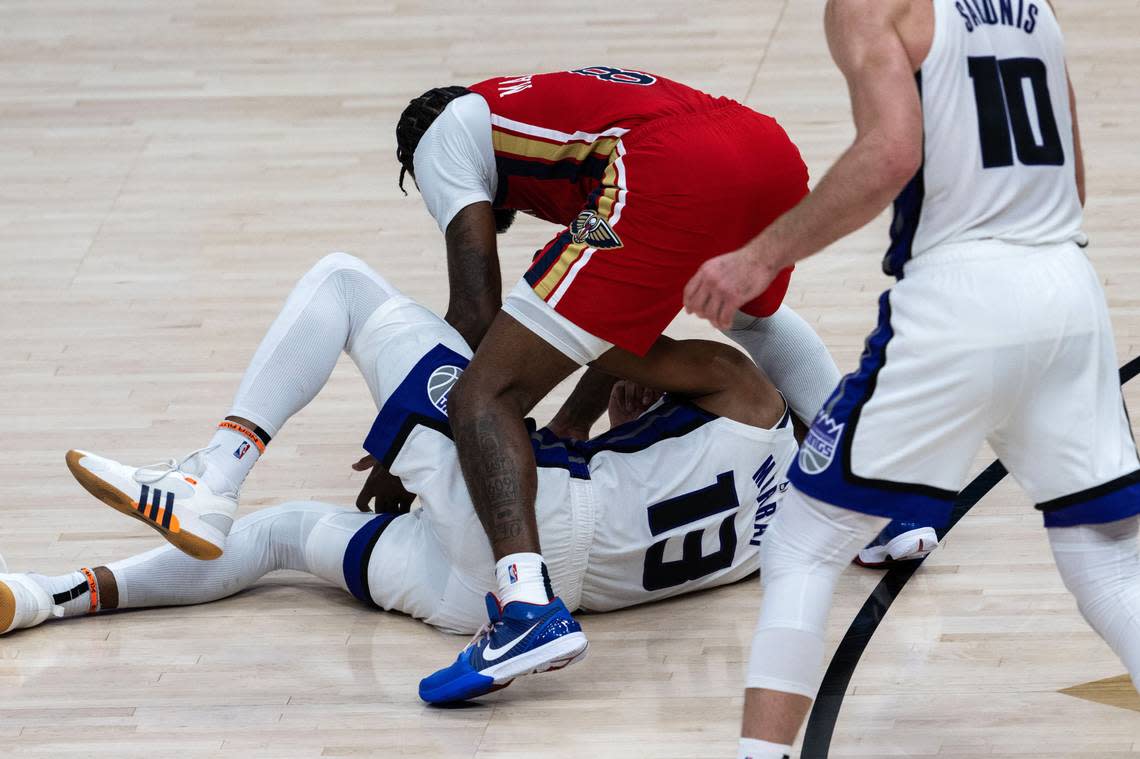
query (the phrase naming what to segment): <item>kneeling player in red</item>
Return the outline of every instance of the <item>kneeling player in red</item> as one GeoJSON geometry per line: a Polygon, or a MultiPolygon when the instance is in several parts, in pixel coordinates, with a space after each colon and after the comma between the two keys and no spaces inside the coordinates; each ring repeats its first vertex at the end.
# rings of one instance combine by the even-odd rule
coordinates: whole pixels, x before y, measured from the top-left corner
{"type": "MultiPolygon", "coordinates": [[[[536,460],[522,419],[538,400],[581,365],[592,365],[554,426],[560,435],[583,438],[604,405],[615,377],[678,393],[705,393],[717,385],[718,366],[689,362],[656,341],[680,310],[684,285],[706,259],[737,249],[807,194],[807,171],[796,147],[773,119],[726,98],[718,98],[650,73],[595,66],[572,71],[492,79],[470,86],[433,89],[410,103],[397,125],[398,156],[446,238],[450,287],[449,320],[477,352],[452,393],[449,412],[463,471],[476,511],[494,549],[501,600],[541,605],[551,601],[535,518],[536,460]],[[520,210],[561,226],[503,302],[495,236],[520,210]]],[[[790,268],[742,312],[764,318],[778,310],[788,285],[790,268]]]]}

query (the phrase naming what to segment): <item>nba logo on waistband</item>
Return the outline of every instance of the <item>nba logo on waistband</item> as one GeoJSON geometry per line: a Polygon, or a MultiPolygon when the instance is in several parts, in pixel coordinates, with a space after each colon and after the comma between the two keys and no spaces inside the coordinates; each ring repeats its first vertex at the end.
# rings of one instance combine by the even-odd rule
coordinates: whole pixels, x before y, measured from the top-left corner
{"type": "Polygon", "coordinates": [[[835,422],[825,413],[820,413],[804,440],[799,455],[799,467],[805,473],[811,475],[819,474],[828,468],[832,462],[845,424],[835,422]]]}
{"type": "Polygon", "coordinates": [[[251,447],[249,442],[242,442],[239,446],[233,453],[234,457],[239,460],[243,458],[250,448],[251,447]]]}
{"type": "Polygon", "coordinates": [[[518,580],[517,564],[510,564],[508,570],[508,574],[510,583],[516,583],[518,580]]]}

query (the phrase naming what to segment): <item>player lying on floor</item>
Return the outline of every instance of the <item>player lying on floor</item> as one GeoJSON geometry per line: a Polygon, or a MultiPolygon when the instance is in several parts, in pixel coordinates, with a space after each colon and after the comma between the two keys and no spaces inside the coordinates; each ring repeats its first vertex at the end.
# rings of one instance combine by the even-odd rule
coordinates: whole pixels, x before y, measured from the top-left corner
{"type": "Polygon", "coordinates": [[[203,603],[238,593],[271,570],[288,569],[312,573],[381,608],[402,611],[445,630],[472,633],[486,618],[485,595],[492,619],[450,668],[422,682],[419,695],[433,703],[469,698],[506,685],[516,676],[561,667],[585,654],[585,641],[568,610],[606,611],[733,582],[757,571],[759,541],[784,489],[784,472],[796,450],[789,413],[779,392],[746,356],[729,346],[708,342],[663,340],[653,351],[676,351],[693,361],[719,363],[720,386],[698,389],[687,399],[665,398],[643,415],[586,442],[563,440],[547,430],[533,430],[532,443],[539,466],[538,519],[556,599],[543,606],[488,595],[497,586],[491,550],[465,488],[446,419],[446,395],[472,354],[462,338],[438,316],[404,296],[359,260],[338,253],[324,258],[300,280],[253,358],[228,417],[208,447],[179,460],[140,469],[74,450],[67,463],[84,487],[114,507],[142,520],[180,547],[211,553],[214,538],[225,548],[215,561],[199,561],[167,546],[112,564],[56,577],[28,574],[0,574],[0,633],[38,625],[55,613],[70,616],[108,610],[203,603]],[[418,498],[421,507],[403,515],[360,513],[321,503],[292,502],[246,515],[229,529],[241,483],[266,444],[325,384],[343,349],[361,370],[380,412],[364,447],[418,498]]]}

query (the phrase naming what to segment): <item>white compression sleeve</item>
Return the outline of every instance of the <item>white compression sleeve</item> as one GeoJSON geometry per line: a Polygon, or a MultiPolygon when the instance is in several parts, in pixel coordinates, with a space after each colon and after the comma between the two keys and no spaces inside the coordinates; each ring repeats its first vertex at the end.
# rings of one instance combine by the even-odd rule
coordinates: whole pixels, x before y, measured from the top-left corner
{"type": "Polygon", "coordinates": [[[249,420],[275,436],[287,420],[312,400],[328,380],[342,351],[350,350],[354,339],[375,310],[399,292],[360,260],[344,253],[334,253],[321,259],[297,284],[259,346],[244,376],[229,413],[249,420]]]}
{"type": "Polygon", "coordinates": [[[761,545],[761,578],[764,590],[760,617],[753,642],[746,684],[747,688],[762,688],[815,698],[824,650],[824,634],[836,581],[862,547],[880,531],[890,520],[835,507],[805,496],[792,487],[772,521],[761,545]]]}
{"type": "Polygon", "coordinates": [[[768,318],[757,318],[738,312],[734,319],[732,328],[724,333],[731,339],[744,348],[785,397],[795,414],[808,424],[813,420],[839,382],[841,375],[833,359],[819,336],[807,322],[788,306],[783,305],[768,318]]]}
{"type": "Polygon", "coordinates": [[[1140,690],[1140,545],[1138,541],[1139,516],[1106,524],[1047,529],[1049,540],[1060,573],[1066,586],[1076,599],[1080,610],[1086,620],[1120,658],[1128,669],[1135,686],[1140,690]]]}
{"type": "Polygon", "coordinates": [[[231,596],[251,586],[267,573],[285,569],[312,573],[344,588],[341,566],[331,567],[331,562],[315,562],[325,566],[312,566],[310,537],[319,523],[332,515],[355,514],[361,523],[373,515],[347,511],[341,507],[313,502],[291,502],[261,510],[238,520],[227,538],[225,554],[213,561],[202,561],[191,558],[172,546],[165,546],[106,566],[115,576],[118,589],[119,609],[200,604],[231,596]]]}

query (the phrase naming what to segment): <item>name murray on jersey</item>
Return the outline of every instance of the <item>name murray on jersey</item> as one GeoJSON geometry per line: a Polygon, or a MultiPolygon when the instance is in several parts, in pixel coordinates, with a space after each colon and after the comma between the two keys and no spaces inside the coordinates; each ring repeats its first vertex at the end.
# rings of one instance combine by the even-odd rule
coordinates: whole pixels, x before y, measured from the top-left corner
{"type": "Polygon", "coordinates": [[[1024,0],[960,0],[954,5],[965,22],[967,32],[973,32],[977,27],[1002,25],[1020,29],[1030,35],[1036,30],[1039,11],[1037,3],[1024,0]]]}
{"type": "Polygon", "coordinates": [[[786,479],[777,482],[776,464],[774,456],[769,456],[752,477],[754,483],[760,491],[756,499],[757,507],[754,518],[754,531],[749,545],[760,546],[762,535],[766,532],[769,523],[778,506],[778,502],[773,502],[773,496],[786,491],[788,486],[786,479]]]}

